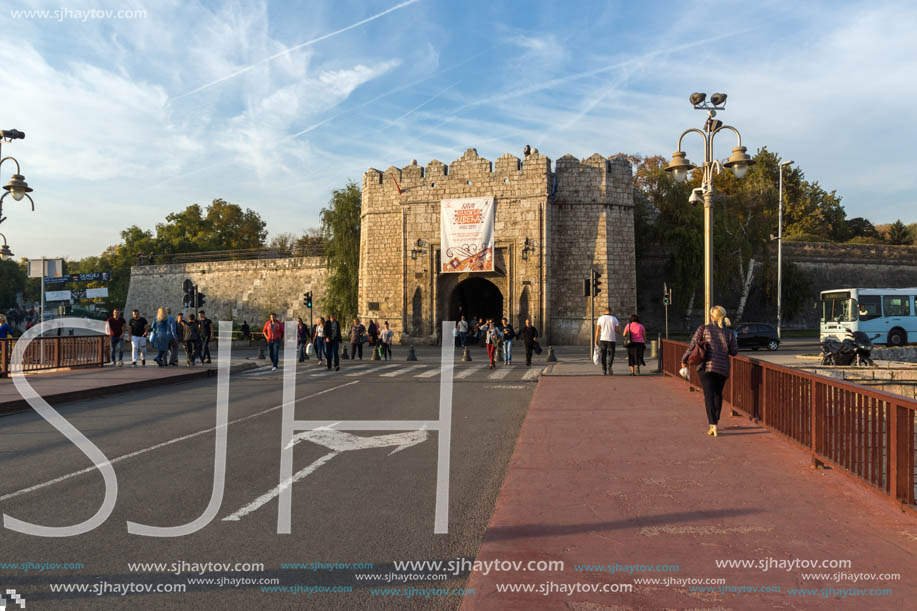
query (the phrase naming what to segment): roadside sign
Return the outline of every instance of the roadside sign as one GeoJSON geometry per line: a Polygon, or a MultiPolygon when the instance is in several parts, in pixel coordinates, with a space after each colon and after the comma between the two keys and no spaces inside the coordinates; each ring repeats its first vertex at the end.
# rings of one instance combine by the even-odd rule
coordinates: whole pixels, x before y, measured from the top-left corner
{"type": "Polygon", "coordinates": [[[60,277],[63,273],[63,259],[40,259],[28,261],[28,276],[31,278],[52,277],[60,277]],[[44,269],[42,269],[42,261],[44,264],[44,269]]]}

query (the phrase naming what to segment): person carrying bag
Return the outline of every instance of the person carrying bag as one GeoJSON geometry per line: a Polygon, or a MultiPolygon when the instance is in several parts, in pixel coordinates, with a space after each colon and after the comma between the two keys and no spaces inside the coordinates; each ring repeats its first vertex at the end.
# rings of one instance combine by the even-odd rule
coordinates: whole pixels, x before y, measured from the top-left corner
{"type": "Polygon", "coordinates": [[[689,345],[682,358],[682,363],[687,367],[697,367],[705,397],[705,405],[709,427],[707,434],[715,437],[719,434],[717,428],[722,408],[722,392],[730,373],[730,356],[735,356],[738,352],[737,338],[731,330],[724,327],[731,325],[723,306],[714,306],[710,312],[710,324],[700,326],[695,332],[689,345]]]}

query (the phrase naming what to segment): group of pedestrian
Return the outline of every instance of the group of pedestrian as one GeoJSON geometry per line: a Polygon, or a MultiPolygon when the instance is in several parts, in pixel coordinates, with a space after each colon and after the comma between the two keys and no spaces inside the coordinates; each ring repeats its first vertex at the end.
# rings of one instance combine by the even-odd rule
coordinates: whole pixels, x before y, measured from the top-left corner
{"type": "Polygon", "coordinates": [[[212,360],[209,346],[214,336],[213,324],[202,309],[197,314],[191,313],[186,317],[181,311],[173,316],[169,307],[160,307],[152,324],[147,321],[137,309],[132,310],[130,320],[125,320],[119,309],[114,309],[111,316],[106,320],[106,332],[109,337],[111,365],[123,367],[124,361],[125,342],[130,342],[131,366],[145,366],[148,346],[158,354],[152,359],[159,367],[178,366],[180,348],[184,351],[186,364],[191,367],[198,361],[202,364],[210,364],[212,360]]]}
{"type": "Polygon", "coordinates": [[[538,334],[537,330],[532,324],[530,319],[525,319],[523,327],[517,332],[506,317],[497,320],[493,318],[484,319],[480,318],[472,325],[466,320],[464,315],[460,315],[455,327],[455,336],[458,345],[464,348],[470,343],[480,342],[486,349],[488,357],[490,369],[495,369],[497,359],[502,360],[504,366],[512,365],[513,345],[516,340],[522,341],[525,351],[526,366],[530,366],[533,354],[540,353],[541,349],[537,342],[538,334]]]}
{"type": "MultiPolygon", "coordinates": [[[[617,343],[617,334],[620,330],[620,322],[611,312],[611,308],[606,308],[605,313],[597,319],[594,342],[596,349],[600,354],[600,359],[603,375],[612,375],[617,343]]],[[[640,376],[640,366],[647,366],[644,359],[646,339],[646,328],[641,324],[637,315],[633,313],[624,329],[623,334],[631,376],[640,376]]]]}
{"type": "Polygon", "coordinates": [[[371,354],[375,352],[377,357],[382,360],[390,360],[392,356],[392,345],[394,333],[387,321],[379,325],[374,319],[370,319],[365,327],[360,318],[355,316],[349,332],[349,340],[351,348],[351,358],[362,360],[364,352],[363,345],[367,345],[371,354]]]}

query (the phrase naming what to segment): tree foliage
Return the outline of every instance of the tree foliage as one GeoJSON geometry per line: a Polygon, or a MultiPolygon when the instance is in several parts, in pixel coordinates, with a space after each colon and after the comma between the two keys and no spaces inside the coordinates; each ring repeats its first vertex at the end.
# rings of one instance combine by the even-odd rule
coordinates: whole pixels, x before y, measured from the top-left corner
{"type": "Polygon", "coordinates": [[[903,224],[900,218],[889,226],[886,236],[889,243],[893,245],[908,245],[914,243],[914,237],[911,233],[908,227],[903,224]]]}
{"type": "Polygon", "coordinates": [[[357,315],[358,277],[360,245],[361,205],[361,194],[359,186],[354,181],[350,181],[341,189],[334,190],[327,208],[321,210],[321,233],[325,248],[324,260],[328,273],[326,284],[325,303],[319,305],[320,310],[327,314],[334,313],[344,322],[357,315]]]}

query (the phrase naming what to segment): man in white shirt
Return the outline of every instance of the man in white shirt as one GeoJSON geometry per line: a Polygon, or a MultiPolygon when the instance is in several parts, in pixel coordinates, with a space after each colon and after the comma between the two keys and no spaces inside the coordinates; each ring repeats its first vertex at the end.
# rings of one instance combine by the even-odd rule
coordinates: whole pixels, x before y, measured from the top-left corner
{"type": "Polygon", "coordinates": [[[596,324],[595,343],[601,350],[601,356],[603,375],[613,374],[612,368],[615,354],[616,342],[616,333],[619,329],[619,322],[617,318],[611,315],[611,309],[606,307],[605,314],[599,317],[596,324]],[[610,359],[607,358],[610,351],[610,359]]]}
{"type": "Polygon", "coordinates": [[[465,347],[469,328],[468,323],[465,319],[463,314],[460,319],[456,324],[457,329],[461,347],[465,347]]]}

